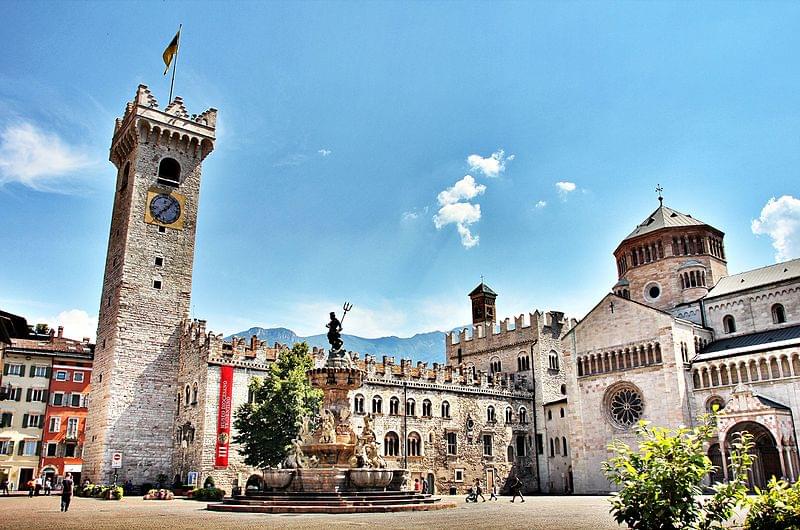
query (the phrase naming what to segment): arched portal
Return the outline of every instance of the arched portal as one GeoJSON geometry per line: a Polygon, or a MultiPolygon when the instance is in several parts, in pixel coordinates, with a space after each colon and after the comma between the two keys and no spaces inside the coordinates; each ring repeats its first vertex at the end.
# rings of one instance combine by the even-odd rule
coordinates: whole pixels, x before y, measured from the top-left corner
{"type": "Polygon", "coordinates": [[[754,446],[751,453],[755,456],[755,460],[749,473],[748,482],[751,488],[755,487],[764,488],[773,476],[779,478],[784,475],[779,452],[775,439],[766,427],[758,423],[750,421],[745,421],[735,424],[728,432],[726,438],[726,447],[730,446],[742,432],[749,432],[753,437],[754,446]]]}

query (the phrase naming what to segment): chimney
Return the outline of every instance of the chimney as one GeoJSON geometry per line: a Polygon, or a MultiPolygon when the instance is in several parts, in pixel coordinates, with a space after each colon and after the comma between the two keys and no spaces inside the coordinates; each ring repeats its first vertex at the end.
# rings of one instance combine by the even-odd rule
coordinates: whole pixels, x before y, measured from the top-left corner
{"type": "Polygon", "coordinates": [[[90,343],[90,338],[88,337],[83,337],[82,342],[87,345],[90,343]]]}
{"type": "Polygon", "coordinates": [[[63,326],[58,326],[57,335],[58,338],[63,338],[63,333],[64,329],[63,326]]]}

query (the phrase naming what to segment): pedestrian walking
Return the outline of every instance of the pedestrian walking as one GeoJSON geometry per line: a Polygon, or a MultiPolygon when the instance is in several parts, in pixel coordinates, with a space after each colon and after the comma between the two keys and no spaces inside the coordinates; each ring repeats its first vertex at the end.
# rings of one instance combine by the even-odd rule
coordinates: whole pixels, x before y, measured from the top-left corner
{"type": "Polygon", "coordinates": [[[421,482],[422,484],[422,492],[423,494],[427,494],[428,492],[429,486],[427,481],[428,480],[423,477],[421,482]]]}
{"type": "Polygon", "coordinates": [[[484,496],[483,497],[483,492],[480,479],[476,477],[475,482],[475,492],[476,490],[475,502],[477,502],[477,498],[480,497],[484,503],[486,500],[484,496]]]}
{"type": "Polygon", "coordinates": [[[67,512],[70,504],[73,493],[73,482],[71,473],[67,473],[62,483],[61,504],[61,512],[67,512]]]}
{"type": "Polygon", "coordinates": [[[29,494],[29,498],[32,498],[34,495],[35,485],[35,481],[31,478],[26,484],[29,494]]]}
{"type": "Polygon", "coordinates": [[[490,494],[490,501],[493,500],[497,501],[498,499],[497,494],[496,496],[497,490],[497,486],[495,482],[492,486],[490,494]]]}
{"type": "Polygon", "coordinates": [[[41,476],[36,478],[35,483],[35,494],[36,496],[40,495],[40,493],[42,489],[43,483],[42,478],[41,476]]]}
{"type": "Polygon", "coordinates": [[[526,502],[521,493],[523,485],[522,481],[516,475],[512,480],[511,486],[511,490],[513,495],[511,501],[512,503],[515,502],[516,497],[519,496],[522,502],[526,502]]]}
{"type": "Polygon", "coordinates": [[[52,483],[50,478],[48,476],[44,481],[44,495],[46,496],[50,496],[52,487],[52,483]]]}

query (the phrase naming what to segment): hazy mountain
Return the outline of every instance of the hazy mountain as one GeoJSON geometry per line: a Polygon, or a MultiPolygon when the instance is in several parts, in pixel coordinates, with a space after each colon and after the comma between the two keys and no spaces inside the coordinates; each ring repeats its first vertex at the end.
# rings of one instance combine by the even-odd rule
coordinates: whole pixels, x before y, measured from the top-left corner
{"type": "MultiPolygon", "coordinates": [[[[364,338],[346,334],[342,335],[346,349],[363,355],[368,354],[374,355],[380,360],[382,355],[394,356],[397,364],[401,358],[410,358],[415,361],[423,361],[445,363],[445,332],[434,331],[415,335],[408,338],[400,338],[395,336],[376,338],[364,338]]],[[[307,342],[311,347],[315,346],[325,348],[329,347],[326,335],[322,334],[305,337],[300,337],[290,329],[284,328],[269,328],[253,327],[247,330],[236,333],[225,339],[236,336],[247,339],[254,335],[271,345],[277,342],[290,345],[300,342],[307,342]]]]}

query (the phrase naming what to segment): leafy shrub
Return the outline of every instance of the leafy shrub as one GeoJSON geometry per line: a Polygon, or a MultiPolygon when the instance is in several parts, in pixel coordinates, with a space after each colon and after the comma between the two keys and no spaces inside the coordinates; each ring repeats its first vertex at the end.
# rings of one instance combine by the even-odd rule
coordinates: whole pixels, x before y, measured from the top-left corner
{"type": "Polygon", "coordinates": [[[189,497],[192,499],[200,501],[221,501],[224,497],[226,492],[224,490],[214,487],[205,487],[203,488],[198,488],[191,491],[189,497]]]}
{"type": "Polygon", "coordinates": [[[124,489],[120,486],[104,486],[89,483],[75,488],[75,495],[81,497],[89,497],[107,500],[121,500],[124,495],[124,489]]]}
{"type": "Polygon", "coordinates": [[[204,482],[203,487],[204,488],[214,488],[215,486],[215,481],[213,477],[214,476],[209,475],[204,482]]]}
{"type": "Polygon", "coordinates": [[[745,521],[745,528],[752,530],[787,530],[800,528],[800,482],[790,486],[785,480],[777,480],[773,477],[768,484],[766,490],[756,489],[756,498],[751,501],[750,510],[745,521]]]}
{"type": "Polygon", "coordinates": [[[741,438],[731,443],[729,471],[730,481],[713,485],[714,494],[704,502],[697,500],[702,493],[702,481],[714,468],[704,449],[704,444],[714,433],[716,423],[712,415],[704,415],[698,427],[670,429],[649,426],[648,422],[641,421],[636,429],[640,449],[634,450],[620,440],[615,440],[608,448],[616,455],[602,465],[609,480],[621,488],[610,500],[615,521],[634,529],[694,529],[703,530],[721,527],[731,516],[736,507],[745,503],[747,491],[747,471],[753,462],[749,451],[753,445],[751,436],[744,432],[741,438]]]}
{"type": "Polygon", "coordinates": [[[143,497],[144,500],[174,500],[174,493],[168,489],[150,489],[143,497]]]}

